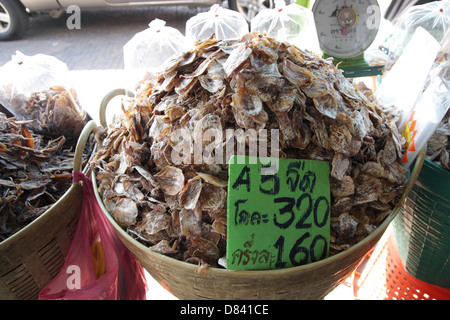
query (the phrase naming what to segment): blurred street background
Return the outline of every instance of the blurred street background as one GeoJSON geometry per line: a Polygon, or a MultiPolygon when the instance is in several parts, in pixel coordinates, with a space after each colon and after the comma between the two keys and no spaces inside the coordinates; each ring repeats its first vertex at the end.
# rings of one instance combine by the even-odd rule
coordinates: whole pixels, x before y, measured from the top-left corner
{"type": "Polygon", "coordinates": [[[54,19],[47,15],[31,18],[28,30],[20,40],[0,42],[0,66],[10,60],[17,50],[26,55],[32,55],[40,53],[54,56],[67,64],[69,70],[123,69],[123,47],[136,33],[146,29],[151,21],[156,18],[166,21],[166,25],[178,29],[184,35],[186,20],[200,12],[209,10],[209,7],[197,8],[190,8],[186,6],[171,6],[169,7],[154,7],[96,10],[81,10],[81,29],[67,29],[66,22],[70,14],[65,14],[58,19],[54,19]]]}

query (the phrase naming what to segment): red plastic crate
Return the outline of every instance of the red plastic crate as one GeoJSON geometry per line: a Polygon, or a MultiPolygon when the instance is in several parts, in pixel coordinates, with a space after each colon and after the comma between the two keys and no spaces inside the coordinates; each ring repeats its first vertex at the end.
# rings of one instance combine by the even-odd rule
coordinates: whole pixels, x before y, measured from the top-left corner
{"type": "Polygon", "coordinates": [[[356,299],[367,300],[450,300],[450,289],[439,287],[419,280],[412,276],[405,270],[398,253],[396,241],[392,232],[389,232],[388,236],[381,239],[378,245],[372,251],[368,253],[363,261],[355,271],[353,277],[353,292],[356,299]]]}

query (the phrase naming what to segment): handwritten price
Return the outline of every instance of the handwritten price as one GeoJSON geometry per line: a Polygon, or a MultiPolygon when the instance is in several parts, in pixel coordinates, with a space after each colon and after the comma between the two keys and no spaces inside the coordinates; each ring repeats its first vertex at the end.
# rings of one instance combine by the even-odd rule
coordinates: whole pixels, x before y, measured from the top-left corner
{"type": "MultiPolygon", "coordinates": [[[[279,159],[287,161],[284,170],[278,170],[276,175],[254,175],[252,171],[261,172],[249,165],[244,165],[235,172],[236,178],[231,185],[229,193],[236,196],[228,206],[229,216],[233,220],[228,222],[229,228],[241,228],[247,228],[251,232],[252,240],[245,242],[244,247],[237,247],[230,255],[232,264],[237,266],[251,264],[256,265],[265,263],[269,267],[282,268],[288,266],[298,266],[310,262],[314,262],[327,257],[329,237],[325,237],[320,230],[325,229],[329,232],[330,205],[329,200],[329,182],[326,178],[328,185],[328,198],[324,194],[323,184],[317,192],[316,186],[319,181],[316,169],[308,169],[311,165],[310,160],[297,160],[279,159]],[[255,234],[260,233],[266,238],[275,236],[276,241],[271,242],[270,247],[275,248],[275,253],[271,253],[267,247],[258,245],[253,249],[255,234]],[[285,247],[290,247],[288,255],[284,255],[285,247]],[[265,231],[257,231],[263,226],[265,231]]],[[[321,173],[322,179],[325,174],[321,173]]]]}

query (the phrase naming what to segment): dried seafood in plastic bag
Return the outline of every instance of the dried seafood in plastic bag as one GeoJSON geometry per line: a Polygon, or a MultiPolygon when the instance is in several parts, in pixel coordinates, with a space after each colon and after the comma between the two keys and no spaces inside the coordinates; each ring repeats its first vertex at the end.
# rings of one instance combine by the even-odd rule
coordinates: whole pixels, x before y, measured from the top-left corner
{"type": "Polygon", "coordinates": [[[26,119],[36,119],[31,128],[35,132],[54,137],[65,136],[68,143],[74,146],[85,124],[86,120],[85,112],[81,109],[76,93],[73,89],[69,90],[61,86],[54,86],[47,90],[40,92],[36,92],[29,98],[22,111],[26,119]]]}
{"type": "Polygon", "coordinates": [[[69,80],[69,72],[66,64],[54,57],[42,54],[27,56],[17,51],[6,64],[0,67],[2,77],[0,77],[0,102],[7,111],[19,120],[35,120],[27,125],[29,129],[38,134],[50,135],[54,138],[64,135],[66,139],[66,143],[75,146],[78,137],[86,122],[86,115],[79,103],[76,93],[69,80]]]}
{"type": "Polygon", "coordinates": [[[236,138],[242,142],[247,156],[252,149],[253,141],[260,142],[250,131],[260,129],[279,130],[278,143],[280,157],[325,160],[330,162],[331,201],[331,254],[344,250],[364,238],[378,226],[397,203],[406,184],[406,172],[400,163],[402,141],[389,110],[381,109],[368,99],[369,91],[361,92],[345,78],[329,59],[323,59],[312,53],[256,33],[249,33],[240,40],[219,41],[213,38],[198,43],[189,51],[172,58],[155,81],[142,84],[134,101],[123,107],[124,114],[109,126],[106,136],[90,165],[96,169],[99,191],[109,212],[113,214],[115,206],[130,197],[125,188],[116,188],[125,180],[130,181],[143,194],[143,199],[134,199],[138,214],[130,209],[126,221],[135,221],[134,225],[124,227],[137,240],[150,246],[152,250],[185,261],[199,264],[203,270],[207,265],[217,266],[219,258],[225,255],[226,245],[228,160],[220,151],[236,138]],[[229,129],[243,134],[227,135],[229,129]]]}
{"type": "MultiPolygon", "coordinates": [[[[34,121],[17,121],[13,118],[7,118],[5,114],[0,112],[0,242],[16,233],[50,208],[68,189],[72,183],[73,158],[74,154],[73,150],[65,145],[65,136],[55,138],[33,133],[27,126],[34,121]]],[[[92,147],[88,147],[84,152],[84,162],[92,147]]]]}

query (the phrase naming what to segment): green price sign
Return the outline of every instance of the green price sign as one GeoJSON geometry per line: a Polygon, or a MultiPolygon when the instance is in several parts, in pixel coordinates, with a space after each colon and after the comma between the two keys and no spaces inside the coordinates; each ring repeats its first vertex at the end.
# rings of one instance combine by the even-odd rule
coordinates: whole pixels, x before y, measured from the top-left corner
{"type": "Polygon", "coordinates": [[[301,265],[327,258],[329,250],[330,204],[329,165],[327,161],[261,158],[240,156],[234,156],[230,159],[229,168],[227,211],[227,268],[234,270],[256,270],[275,269],[301,265]]]}

